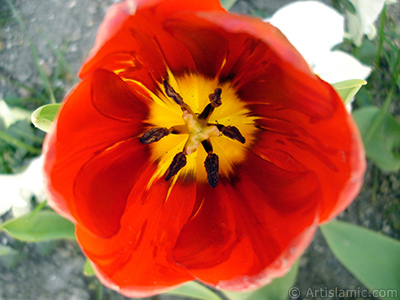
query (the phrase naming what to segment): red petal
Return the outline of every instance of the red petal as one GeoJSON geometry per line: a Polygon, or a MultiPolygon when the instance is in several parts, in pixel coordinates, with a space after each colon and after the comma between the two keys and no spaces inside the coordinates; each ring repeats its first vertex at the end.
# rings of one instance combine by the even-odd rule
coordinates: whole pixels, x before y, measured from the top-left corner
{"type": "MultiPolygon", "coordinates": [[[[315,114],[311,120],[307,114],[288,106],[277,108],[272,105],[261,104],[253,104],[249,107],[261,118],[257,122],[261,130],[258,137],[258,141],[252,151],[257,154],[267,157],[275,164],[288,170],[297,169],[300,164],[306,169],[315,173],[319,180],[322,192],[320,203],[321,208],[320,217],[320,222],[331,219],[346,208],[357,195],[362,184],[365,167],[365,160],[363,146],[357,129],[351,117],[347,113],[338,96],[328,84],[319,80],[314,82],[314,89],[310,92],[310,96],[305,95],[301,98],[306,102],[312,97],[319,98],[323,101],[329,101],[336,104],[329,114],[330,118],[326,118],[325,110],[321,112],[319,120],[315,114]]],[[[281,92],[286,95],[287,101],[299,97],[295,94],[281,92]]],[[[302,84],[302,80],[298,80],[297,85],[302,84]]],[[[269,101],[275,101],[272,96],[269,101]]]]}
{"type": "Polygon", "coordinates": [[[129,88],[123,88],[121,82],[112,75],[109,79],[109,86],[117,86],[119,90],[109,90],[102,80],[100,86],[95,79],[104,78],[104,71],[101,71],[82,81],[68,96],[51,131],[47,136],[44,146],[45,162],[44,174],[49,195],[49,202],[59,213],[73,221],[79,217],[73,203],[74,195],[74,180],[84,165],[100,153],[118,143],[136,136],[143,130],[142,123],[147,117],[148,107],[135,98],[135,94],[129,94],[129,88]],[[113,110],[111,102],[116,101],[117,97],[122,97],[121,106],[132,113],[135,119],[126,120],[127,114],[122,115],[123,122],[118,116],[121,110],[113,110]],[[108,112],[116,118],[107,117],[108,112]],[[125,98],[130,98],[132,102],[128,103],[125,98]],[[105,95],[92,97],[94,95],[101,95],[102,91],[105,95]],[[94,107],[94,102],[99,107],[94,107]]]}
{"type": "MultiPolygon", "coordinates": [[[[252,70],[256,66],[252,65],[251,66],[241,63],[237,65],[238,59],[244,59],[244,61],[257,61],[258,65],[263,62],[255,57],[253,52],[260,43],[265,45],[267,50],[264,54],[266,58],[271,54],[280,61],[284,62],[295,67],[298,71],[306,74],[310,74],[310,70],[307,64],[295,48],[289,43],[287,39],[279,30],[268,23],[262,22],[258,19],[249,16],[229,14],[222,14],[217,12],[207,13],[198,12],[196,16],[208,22],[219,32],[227,38],[231,44],[239,47],[229,47],[230,51],[227,56],[231,61],[225,65],[227,74],[232,73],[228,70],[243,70],[241,72],[252,70]],[[235,37],[240,39],[240,42],[235,41],[235,37]],[[242,42],[244,39],[245,43],[242,42]]],[[[189,16],[183,16],[178,19],[186,20],[190,20],[189,16]]],[[[239,72],[234,72],[235,75],[239,72]]]]}
{"type": "Polygon", "coordinates": [[[147,108],[145,103],[149,103],[151,97],[139,94],[140,88],[139,86],[133,88],[122,80],[122,79],[113,73],[105,70],[97,70],[92,75],[92,92],[91,94],[94,107],[101,113],[108,117],[123,121],[142,120],[143,122],[144,118],[143,113],[147,108]]]}
{"type": "Polygon", "coordinates": [[[215,189],[203,185],[198,192],[197,199],[200,203],[198,211],[183,229],[173,253],[174,259],[185,267],[202,281],[223,288],[239,290],[264,284],[270,281],[273,277],[283,275],[310,242],[314,231],[320,191],[317,178],[310,172],[291,172],[281,169],[261,158],[249,153],[245,163],[236,169],[236,178],[229,182],[223,178],[215,189]]]}
{"type": "Polygon", "coordinates": [[[120,219],[124,211],[131,190],[147,166],[149,157],[148,148],[141,144],[139,140],[136,138],[119,143],[106,150],[94,157],[82,167],[75,180],[74,193],[74,199],[70,201],[70,205],[74,206],[78,214],[81,225],[85,227],[95,234],[106,238],[115,235],[120,228],[120,219]]]}
{"type": "Polygon", "coordinates": [[[124,22],[133,16],[140,15],[142,10],[150,10],[157,6],[158,14],[165,18],[180,11],[224,11],[219,2],[215,0],[192,1],[180,0],[126,0],[115,4],[110,7],[98,31],[94,48],[92,50],[91,57],[93,57],[99,49],[113,37],[117,34],[120,29],[124,26],[124,22]]]}
{"type": "Polygon", "coordinates": [[[102,283],[118,291],[128,297],[146,297],[170,289],[176,285],[194,279],[184,268],[174,262],[171,255],[171,251],[183,226],[191,214],[195,197],[195,184],[178,182],[172,185],[163,178],[156,180],[153,184],[149,185],[156,168],[156,165],[150,165],[144,172],[133,188],[129,196],[128,204],[121,219],[121,229],[116,235],[109,239],[105,239],[94,235],[86,231],[81,226],[76,227],[78,240],[85,253],[96,266],[97,273],[102,283]]]}
{"type": "Polygon", "coordinates": [[[303,68],[309,72],[308,67],[300,55],[289,43],[282,34],[270,25],[251,18],[246,19],[239,16],[220,13],[205,13],[199,12],[195,14],[181,14],[171,17],[165,24],[165,29],[188,49],[193,57],[197,70],[204,75],[213,78],[218,76],[221,82],[232,81],[232,85],[239,87],[243,84],[250,82],[261,74],[263,74],[271,61],[276,59],[280,60],[279,54],[282,49],[274,49],[277,45],[281,46],[292,60],[297,64],[299,69],[303,68]],[[256,35],[250,34],[245,30],[250,26],[247,22],[259,24],[261,22],[263,31],[256,35]],[[219,19],[225,20],[229,24],[226,26],[221,26],[219,19]],[[244,29],[239,31],[237,27],[244,29]]]}
{"type": "Polygon", "coordinates": [[[171,35],[185,46],[189,51],[195,63],[197,73],[203,74],[205,76],[211,78],[215,78],[223,65],[228,53],[228,42],[225,37],[219,33],[220,29],[212,26],[207,22],[205,24],[204,20],[196,18],[196,16],[186,14],[183,16],[177,16],[175,19],[169,20],[165,23],[165,29],[172,34],[171,35]]]}
{"type": "Polygon", "coordinates": [[[203,11],[224,11],[217,0],[195,1],[172,0],[162,1],[138,1],[127,1],[114,5],[100,27],[95,47],[90,57],[81,70],[80,76],[84,77],[95,69],[104,68],[116,72],[124,77],[139,81],[151,90],[155,90],[156,86],[153,82],[160,82],[167,77],[167,68],[176,73],[181,73],[189,69],[194,70],[192,58],[188,50],[180,44],[164,30],[163,24],[169,16],[180,12],[203,11]],[[128,12],[135,10],[134,15],[128,12]]]}
{"type": "MultiPolygon", "coordinates": [[[[331,101],[321,101],[321,91],[314,95],[310,94],[314,89],[315,77],[302,57],[276,28],[269,24],[253,18],[219,13],[201,13],[194,14],[181,14],[166,22],[165,28],[177,39],[189,49],[199,72],[209,77],[219,77],[220,82],[231,81],[241,99],[245,101],[268,103],[270,98],[282,107],[288,105],[309,115],[319,117],[323,114],[328,117],[335,103],[331,101]],[[287,93],[297,94],[297,98],[287,98],[287,93]],[[300,81],[299,77],[303,78],[301,85],[295,85],[300,81]],[[308,97],[308,101],[301,101],[306,96],[308,97]]],[[[329,95],[325,93],[324,98],[329,99],[329,95]]]]}

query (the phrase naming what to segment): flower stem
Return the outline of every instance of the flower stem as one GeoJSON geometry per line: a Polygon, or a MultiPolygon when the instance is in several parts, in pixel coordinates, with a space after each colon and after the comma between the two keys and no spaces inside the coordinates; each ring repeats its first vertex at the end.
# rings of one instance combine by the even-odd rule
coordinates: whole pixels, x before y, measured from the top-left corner
{"type": "Polygon", "coordinates": [[[105,299],[103,297],[103,287],[101,283],[97,280],[96,284],[95,295],[95,299],[97,300],[101,300],[105,299]]]}

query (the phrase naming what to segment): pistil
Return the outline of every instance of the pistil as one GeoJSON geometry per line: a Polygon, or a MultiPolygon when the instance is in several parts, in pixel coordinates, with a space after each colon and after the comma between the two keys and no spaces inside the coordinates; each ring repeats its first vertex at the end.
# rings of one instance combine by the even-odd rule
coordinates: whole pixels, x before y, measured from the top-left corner
{"type": "Polygon", "coordinates": [[[188,155],[196,151],[202,141],[209,139],[211,137],[215,137],[220,136],[220,132],[217,127],[218,126],[213,125],[209,126],[200,120],[195,116],[185,111],[182,117],[187,127],[189,132],[189,136],[184,148],[184,154],[188,155]]]}

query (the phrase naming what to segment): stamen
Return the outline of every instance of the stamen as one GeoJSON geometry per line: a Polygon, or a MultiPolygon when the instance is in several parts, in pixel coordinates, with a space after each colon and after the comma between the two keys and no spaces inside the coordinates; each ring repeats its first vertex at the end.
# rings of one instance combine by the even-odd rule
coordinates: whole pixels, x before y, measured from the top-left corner
{"type": "Polygon", "coordinates": [[[220,88],[216,88],[213,93],[209,95],[210,104],[207,105],[202,112],[198,117],[198,119],[207,120],[210,116],[216,107],[218,107],[222,104],[221,99],[221,95],[222,91],[220,88]]]}
{"type": "Polygon", "coordinates": [[[183,168],[186,164],[187,162],[185,154],[183,152],[179,152],[181,153],[176,154],[172,162],[167,171],[165,179],[167,181],[170,179],[179,172],[179,170],[183,168]]]}
{"type": "Polygon", "coordinates": [[[202,120],[206,120],[211,114],[214,110],[214,106],[213,108],[211,104],[208,104],[204,109],[202,112],[198,117],[198,119],[202,120]]]}
{"type": "Polygon", "coordinates": [[[222,132],[222,134],[230,138],[238,141],[243,144],[245,143],[245,139],[240,132],[235,126],[229,126],[217,125],[218,129],[222,132]]]}
{"type": "Polygon", "coordinates": [[[167,80],[164,80],[163,83],[165,90],[166,93],[168,97],[172,98],[175,102],[176,103],[180,106],[184,106],[185,103],[184,102],[182,97],[177,93],[176,92],[173,88],[168,82],[167,80]]]}
{"type": "Polygon", "coordinates": [[[162,138],[170,134],[170,130],[167,128],[152,128],[144,133],[142,137],[140,138],[140,142],[143,144],[148,144],[159,141],[162,138]]]}
{"type": "Polygon", "coordinates": [[[211,104],[214,108],[217,107],[218,107],[222,104],[221,99],[221,95],[222,91],[221,88],[216,88],[213,93],[209,95],[209,99],[211,104]]]}
{"type": "Polygon", "coordinates": [[[218,174],[219,168],[219,159],[217,155],[213,153],[209,153],[204,163],[205,168],[207,175],[207,179],[210,186],[214,188],[217,186],[219,177],[219,172],[218,174]]]}
{"type": "Polygon", "coordinates": [[[202,145],[204,149],[207,153],[211,153],[213,152],[213,148],[210,140],[208,139],[203,141],[202,140],[202,145]]]}

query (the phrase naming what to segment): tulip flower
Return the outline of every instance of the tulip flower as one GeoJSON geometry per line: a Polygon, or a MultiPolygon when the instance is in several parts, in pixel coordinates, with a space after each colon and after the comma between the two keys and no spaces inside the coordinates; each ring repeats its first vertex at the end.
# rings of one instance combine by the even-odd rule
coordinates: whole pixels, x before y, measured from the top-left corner
{"type": "Polygon", "coordinates": [[[192,280],[197,280],[215,288],[238,290],[256,288],[287,272],[311,241],[317,226],[335,217],[349,205],[359,191],[365,167],[364,151],[357,128],[334,89],[312,73],[307,63],[282,34],[272,25],[251,17],[227,13],[216,0],[128,0],[112,6],[99,29],[94,48],[79,74],[81,81],[66,98],[44,145],[45,165],[44,170],[49,203],[55,210],[76,224],[77,240],[102,283],[129,297],[144,297],[164,292],[192,280]]]}

